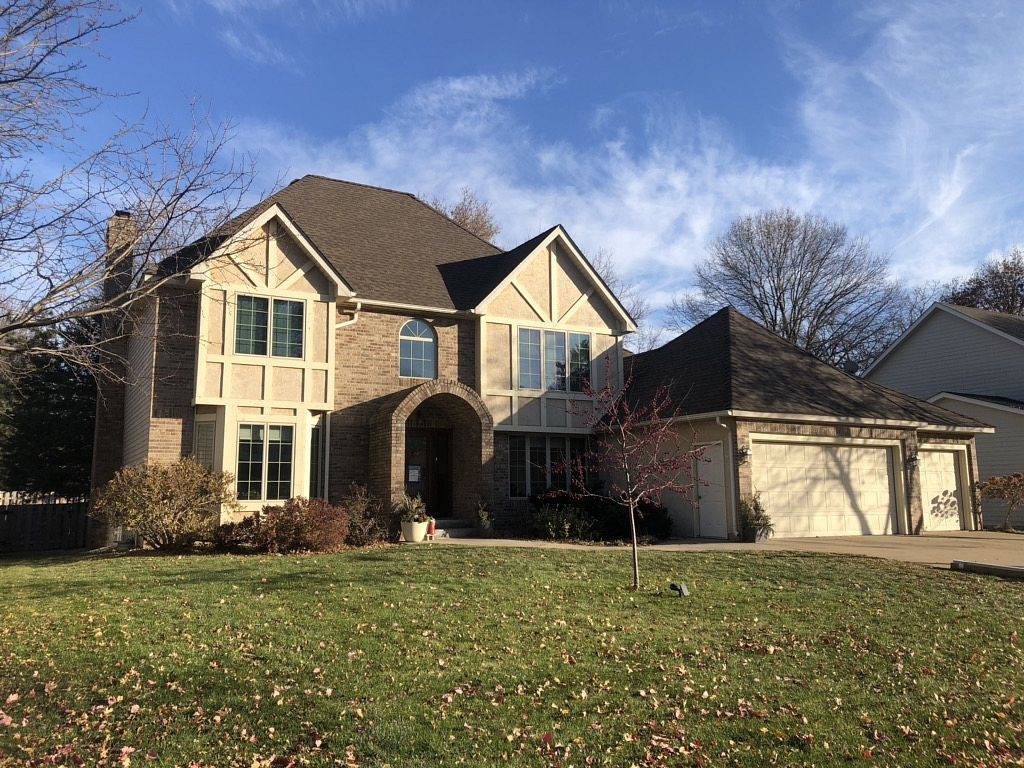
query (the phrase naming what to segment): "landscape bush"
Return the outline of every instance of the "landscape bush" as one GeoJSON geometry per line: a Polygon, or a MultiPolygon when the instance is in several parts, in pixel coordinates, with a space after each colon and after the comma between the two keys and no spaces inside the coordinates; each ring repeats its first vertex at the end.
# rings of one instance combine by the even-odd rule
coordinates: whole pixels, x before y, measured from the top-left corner
{"type": "Polygon", "coordinates": [[[567,504],[542,504],[533,510],[531,517],[531,530],[533,534],[542,538],[552,540],[568,540],[589,541],[594,539],[594,519],[578,506],[567,504]]]}
{"type": "Polygon", "coordinates": [[[356,547],[365,547],[385,541],[392,534],[391,515],[387,514],[382,503],[369,494],[365,486],[353,483],[348,492],[341,502],[348,514],[349,527],[347,544],[356,547]]]}
{"type": "MultiPolygon", "coordinates": [[[[562,519],[569,513],[559,512],[541,513],[543,507],[557,508],[561,507],[574,509],[579,520],[573,523],[576,530],[587,532],[587,536],[564,537],[583,540],[622,541],[630,539],[630,528],[627,510],[610,498],[602,496],[586,496],[578,497],[565,491],[555,490],[536,495],[531,498],[531,527],[534,534],[546,536],[543,531],[549,524],[541,522],[547,515],[553,516],[552,526],[563,525],[562,519]]],[[[639,537],[663,540],[671,537],[672,523],[667,507],[649,502],[643,502],[638,510],[637,521],[637,532],[639,537]]]]}
{"type": "Polygon", "coordinates": [[[198,541],[211,539],[222,507],[234,508],[235,501],[231,486],[233,479],[229,473],[210,471],[191,457],[184,457],[174,463],[164,464],[151,463],[124,467],[99,491],[92,514],[95,519],[114,526],[123,526],[140,536],[147,546],[164,550],[178,550],[188,548],[198,541]]]}

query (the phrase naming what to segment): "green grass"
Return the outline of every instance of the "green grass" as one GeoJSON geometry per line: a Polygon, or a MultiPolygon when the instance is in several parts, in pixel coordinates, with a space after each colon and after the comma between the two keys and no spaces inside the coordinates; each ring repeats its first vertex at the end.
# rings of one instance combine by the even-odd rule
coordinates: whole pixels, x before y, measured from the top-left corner
{"type": "Polygon", "coordinates": [[[41,763],[50,756],[86,765],[174,765],[218,766],[285,765],[650,765],[997,765],[1024,759],[1024,584],[865,559],[780,553],[641,553],[647,589],[632,594],[627,551],[553,551],[421,546],[306,557],[195,556],[0,562],[0,765],[41,763]],[[685,579],[693,595],[682,600],[666,591],[669,580],[685,579]]]}

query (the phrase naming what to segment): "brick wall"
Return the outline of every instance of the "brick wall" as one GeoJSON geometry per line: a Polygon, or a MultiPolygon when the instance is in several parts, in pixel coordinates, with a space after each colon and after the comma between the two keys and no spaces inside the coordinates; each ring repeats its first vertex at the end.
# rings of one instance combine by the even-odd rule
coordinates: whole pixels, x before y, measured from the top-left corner
{"type": "Polygon", "coordinates": [[[166,462],[174,461],[192,451],[194,414],[192,403],[195,391],[196,339],[198,328],[199,295],[195,289],[164,286],[158,294],[156,343],[152,387],[152,406],[147,457],[149,461],[166,462]]]}
{"type": "MultiPolygon", "coordinates": [[[[389,396],[424,383],[423,379],[412,379],[399,376],[399,332],[408,319],[424,319],[433,326],[438,338],[438,379],[459,382],[475,390],[475,322],[451,317],[363,310],[359,314],[358,321],[337,331],[336,343],[335,388],[335,411],[331,414],[330,479],[329,497],[336,501],[352,482],[366,484],[370,482],[370,422],[389,396]]],[[[377,452],[384,451],[385,447],[377,446],[377,452]]]]}

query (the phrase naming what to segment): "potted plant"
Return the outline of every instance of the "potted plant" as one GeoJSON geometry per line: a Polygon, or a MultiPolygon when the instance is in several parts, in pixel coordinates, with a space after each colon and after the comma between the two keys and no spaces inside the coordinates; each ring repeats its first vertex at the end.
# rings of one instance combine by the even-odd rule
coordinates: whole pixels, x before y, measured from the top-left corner
{"type": "Polygon", "coordinates": [[[478,527],[485,532],[489,532],[493,524],[493,519],[487,502],[480,498],[477,502],[477,507],[476,514],[478,527]]]}
{"type": "Polygon", "coordinates": [[[766,541],[774,531],[774,525],[769,515],[762,504],[759,495],[755,494],[752,498],[740,500],[740,513],[743,541],[759,543],[766,541]]]}
{"type": "Polygon", "coordinates": [[[429,518],[426,511],[426,507],[422,499],[417,495],[411,497],[404,491],[393,503],[394,510],[401,522],[401,530],[404,541],[411,543],[420,543],[426,539],[429,518]]]}

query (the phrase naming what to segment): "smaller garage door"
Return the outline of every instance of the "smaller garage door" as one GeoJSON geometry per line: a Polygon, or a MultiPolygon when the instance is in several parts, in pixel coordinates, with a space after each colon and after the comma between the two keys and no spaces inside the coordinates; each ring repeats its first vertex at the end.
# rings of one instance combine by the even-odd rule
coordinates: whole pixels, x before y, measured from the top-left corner
{"type": "Polygon", "coordinates": [[[890,534],[896,531],[896,497],[891,449],[883,446],[813,443],[756,442],[752,443],[752,461],[753,484],[773,521],[776,537],[833,536],[890,534]]]}
{"type": "Polygon", "coordinates": [[[964,509],[960,467],[959,451],[950,450],[921,450],[919,454],[919,467],[924,517],[924,529],[928,531],[959,530],[964,528],[964,509]]]}
{"type": "Polygon", "coordinates": [[[695,487],[687,494],[666,493],[662,500],[668,509],[673,522],[673,535],[684,537],[727,538],[724,455],[722,442],[703,446],[703,459],[697,462],[694,473],[695,487]]]}

